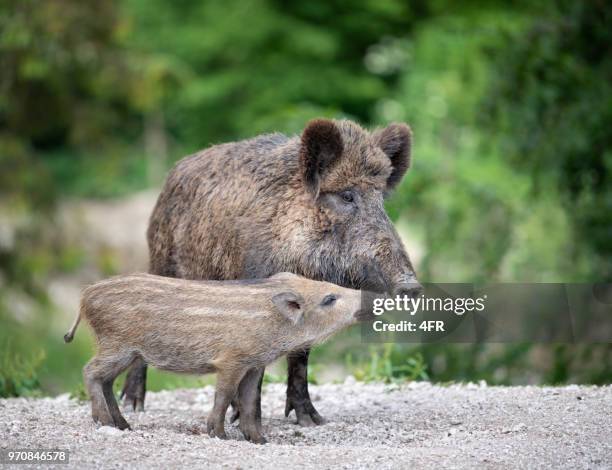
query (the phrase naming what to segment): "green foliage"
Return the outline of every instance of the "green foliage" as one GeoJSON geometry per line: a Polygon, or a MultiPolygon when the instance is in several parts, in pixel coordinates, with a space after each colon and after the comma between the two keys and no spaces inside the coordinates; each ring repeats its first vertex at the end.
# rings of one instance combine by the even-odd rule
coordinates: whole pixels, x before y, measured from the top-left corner
{"type": "MultiPolygon", "coordinates": [[[[574,232],[572,236],[592,257],[590,277],[595,280],[612,279],[612,216],[612,83],[612,9],[607,2],[574,2],[563,0],[552,4],[545,15],[536,20],[521,35],[510,35],[504,47],[504,55],[495,62],[496,73],[488,99],[490,111],[482,122],[503,132],[503,143],[510,160],[533,177],[532,195],[536,197],[549,191],[551,184],[560,194],[559,202],[567,212],[574,232]]],[[[565,255],[574,261],[581,252],[576,247],[565,255]]]]}
{"type": "Polygon", "coordinates": [[[0,397],[4,398],[26,396],[35,396],[39,395],[41,386],[38,374],[38,370],[41,366],[45,358],[45,353],[41,350],[35,353],[25,356],[14,352],[7,343],[0,359],[0,397]]]}
{"type": "Polygon", "coordinates": [[[519,280],[541,282],[580,280],[589,274],[590,264],[585,258],[559,256],[560,252],[575,251],[577,241],[568,234],[569,217],[560,202],[558,193],[551,183],[539,198],[532,195],[533,180],[528,172],[519,172],[506,156],[502,138],[481,124],[481,103],[486,99],[496,72],[493,58],[496,54],[503,55],[501,34],[521,34],[526,18],[516,13],[482,10],[477,13],[436,18],[425,24],[405,46],[408,58],[396,94],[386,100],[379,110],[379,120],[404,120],[411,123],[415,135],[414,164],[404,183],[388,203],[389,212],[396,218],[404,219],[406,229],[424,245],[425,256],[420,265],[421,279],[442,282],[486,282],[519,280]]]}
{"type": "Polygon", "coordinates": [[[347,367],[356,379],[362,381],[381,381],[387,383],[399,381],[430,380],[427,371],[427,366],[421,354],[417,352],[409,356],[404,355],[395,344],[385,344],[382,348],[382,354],[380,348],[370,347],[369,352],[370,356],[368,361],[364,361],[357,365],[353,364],[353,360],[350,354],[347,357],[347,367]]]}
{"type": "MultiPolygon", "coordinates": [[[[206,385],[213,384],[215,380],[214,376],[209,375],[203,376],[196,376],[163,372],[150,367],[147,377],[148,390],[157,391],[166,389],[189,388],[200,388],[206,385]]],[[[118,389],[124,382],[119,378],[115,383],[118,389]]]]}
{"type": "MultiPolygon", "coordinates": [[[[171,163],[181,156],[211,144],[273,131],[297,133],[308,119],[320,116],[349,117],[371,127],[395,120],[410,122],[414,132],[413,165],[405,181],[387,202],[388,211],[416,250],[421,281],[445,282],[517,281],[550,282],[610,279],[612,215],[612,80],[612,8],[607,2],[466,3],[387,0],[287,2],[256,0],[245,2],[136,0],[96,2],[92,0],[9,0],[0,4],[0,342],[13,338],[14,354],[1,357],[13,369],[37,347],[45,350],[48,358],[33,375],[46,393],[71,389],[81,383],[81,368],[93,351],[89,335],[82,334],[68,347],[61,342],[63,320],[47,297],[48,282],[56,276],[77,275],[89,261],[83,248],[66,242],[55,211],[57,201],[69,197],[113,197],[160,184],[171,163]]],[[[612,376],[609,346],[453,345],[404,345],[360,351],[358,335],[347,334],[312,352],[314,363],[341,362],[349,350],[356,375],[366,380],[486,380],[491,383],[568,382],[608,383],[612,376]]],[[[150,389],[199,386],[201,379],[150,372],[150,389]]],[[[117,273],[117,253],[102,249],[87,268],[103,276],[117,273]]],[[[322,374],[313,367],[309,379],[322,374]]],[[[285,380],[267,375],[265,381],[285,380]]]]}
{"type": "Polygon", "coordinates": [[[582,345],[578,347],[564,344],[557,344],[550,348],[545,352],[551,356],[551,367],[544,376],[543,382],[555,385],[571,382],[601,384],[601,385],[610,383],[612,375],[612,345],[608,344],[582,345]]]}
{"type": "Polygon", "coordinates": [[[99,178],[113,173],[115,168],[120,168],[120,154],[126,157],[125,146],[126,139],[136,139],[138,125],[137,104],[132,97],[134,88],[138,86],[139,78],[118,38],[123,25],[114,2],[75,1],[39,2],[32,0],[9,0],[0,7],[0,49],[2,69],[0,76],[0,143],[4,150],[1,164],[12,165],[9,184],[0,186],[3,192],[15,197],[19,196],[35,207],[48,206],[65,183],[83,176],[94,174],[99,178]],[[61,162],[71,169],[65,173],[61,162]]]}
{"type": "Polygon", "coordinates": [[[75,400],[79,402],[84,402],[88,401],[89,398],[83,382],[80,382],[71,390],[69,395],[71,399],[75,400]]]}
{"type": "Polygon", "coordinates": [[[280,383],[285,383],[287,380],[286,375],[282,375],[274,374],[267,372],[264,375],[263,380],[263,384],[280,383]]]}
{"type": "Polygon", "coordinates": [[[163,103],[168,128],[180,141],[192,143],[199,147],[217,142],[274,130],[293,132],[300,130],[307,119],[323,115],[347,114],[365,121],[370,119],[373,104],[387,93],[393,76],[381,77],[368,72],[364,59],[369,47],[385,35],[406,34],[415,18],[405,2],[394,0],[366,2],[360,7],[344,2],[327,2],[323,1],[283,3],[267,0],[232,3],[216,0],[204,2],[177,2],[129,0],[123,9],[133,20],[132,29],[127,33],[130,46],[140,53],[154,54],[158,63],[164,63],[178,75],[175,85],[167,87],[163,103]]]}

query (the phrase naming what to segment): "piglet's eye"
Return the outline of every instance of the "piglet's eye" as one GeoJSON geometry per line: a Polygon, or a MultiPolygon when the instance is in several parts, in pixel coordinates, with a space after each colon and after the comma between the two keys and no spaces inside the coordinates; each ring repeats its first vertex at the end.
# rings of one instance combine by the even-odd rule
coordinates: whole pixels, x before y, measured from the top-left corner
{"type": "Polygon", "coordinates": [[[327,307],[331,306],[336,302],[337,298],[334,294],[328,294],[323,300],[321,304],[322,305],[327,307]]]}

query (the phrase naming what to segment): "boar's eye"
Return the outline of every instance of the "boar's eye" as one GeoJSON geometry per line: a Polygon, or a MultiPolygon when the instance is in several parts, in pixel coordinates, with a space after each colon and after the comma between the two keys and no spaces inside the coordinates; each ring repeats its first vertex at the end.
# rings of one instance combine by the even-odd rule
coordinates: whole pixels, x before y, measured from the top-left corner
{"type": "Polygon", "coordinates": [[[340,193],[340,196],[343,202],[348,203],[346,204],[354,202],[354,196],[352,192],[353,191],[347,190],[340,193]]]}
{"type": "Polygon", "coordinates": [[[336,295],[332,294],[326,295],[322,302],[321,305],[324,306],[328,307],[333,305],[336,301],[337,299],[336,295]]]}

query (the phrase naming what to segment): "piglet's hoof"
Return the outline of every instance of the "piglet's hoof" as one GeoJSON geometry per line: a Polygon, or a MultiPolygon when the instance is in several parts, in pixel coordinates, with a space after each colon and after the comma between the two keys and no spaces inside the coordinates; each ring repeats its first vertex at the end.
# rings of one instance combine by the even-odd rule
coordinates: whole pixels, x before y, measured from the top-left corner
{"type": "Polygon", "coordinates": [[[102,426],[106,426],[115,427],[115,424],[111,416],[108,412],[99,410],[97,409],[93,409],[92,414],[93,421],[98,424],[102,426]]]}
{"type": "Polygon", "coordinates": [[[125,419],[121,417],[121,419],[117,419],[115,422],[115,427],[119,429],[120,430],[131,430],[131,426],[129,424],[125,419]]]}
{"type": "Polygon", "coordinates": [[[300,400],[302,401],[295,400],[290,397],[287,397],[285,412],[285,416],[288,417],[291,411],[295,409],[297,420],[297,424],[304,427],[311,427],[317,425],[321,425],[325,423],[324,419],[315,409],[310,400],[300,400]]]}

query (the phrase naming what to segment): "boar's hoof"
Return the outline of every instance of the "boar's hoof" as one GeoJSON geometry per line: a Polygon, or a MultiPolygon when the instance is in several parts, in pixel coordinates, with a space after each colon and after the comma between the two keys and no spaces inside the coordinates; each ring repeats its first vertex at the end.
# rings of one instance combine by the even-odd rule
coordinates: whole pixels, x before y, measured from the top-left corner
{"type": "Polygon", "coordinates": [[[244,436],[246,440],[252,443],[257,444],[266,444],[267,440],[258,431],[242,430],[244,436]]]}
{"type": "Polygon", "coordinates": [[[144,402],[142,399],[126,394],[122,394],[121,398],[123,399],[123,408],[129,410],[140,412],[144,412],[144,402]]]}
{"type": "Polygon", "coordinates": [[[297,424],[298,424],[303,427],[312,427],[317,425],[317,424],[310,415],[306,414],[305,415],[299,416],[298,416],[297,420],[297,424]]]}
{"type": "Polygon", "coordinates": [[[123,401],[124,408],[129,409],[140,412],[144,411],[144,384],[135,384],[132,382],[126,380],[126,382],[122,391],[120,397],[123,401]]]}
{"type": "Polygon", "coordinates": [[[207,430],[209,437],[214,438],[225,439],[223,440],[227,439],[227,436],[225,432],[223,424],[220,425],[220,426],[213,423],[209,421],[207,425],[207,430]]]}
{"type": "Polygon", "coordinates": [[[297,424],[304,427],[308,427],[325,424],[325,420],[315,409],[310,400],[302,400],[300,401],[294,400],[290,397],[287,397],[285,412],[285,416],[288,417],[291,410],[295,410],[297,419],[297,424]]]}
{"type": "Polygon", "coordinates": [[[262,445],[267,443],[267,440],[261,435],[259,435],[259,436],[248,439],[248,440],[254,444],[262,445]]]}

